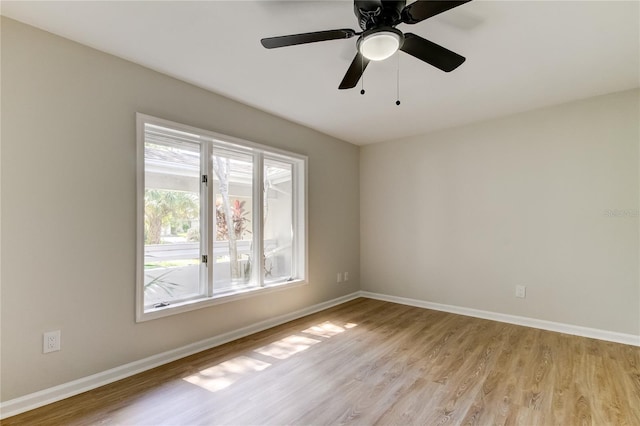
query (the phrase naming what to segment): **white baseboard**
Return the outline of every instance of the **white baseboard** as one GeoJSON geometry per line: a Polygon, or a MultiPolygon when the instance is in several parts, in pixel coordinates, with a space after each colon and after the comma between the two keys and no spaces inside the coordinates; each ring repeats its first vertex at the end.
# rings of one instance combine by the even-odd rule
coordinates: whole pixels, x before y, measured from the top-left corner
{"type": "Polygon", "coordinates": [[[120,366],[89,376],[0,403],[0,419],[7,418],[102,386],[179,359],[232,341],[276,326],[332,307],[354,299],[360,296],[359,291],[293,312],[265,320],[237,330],[232,331],[181,347],[120,366]]]}
{"type": "Polygon", "coordinates": [[[579,336],[636,346],[640,346],[640,336],[567,324],[525,317],[492,312],[457,306],[436,303],[419,300],[364,291],[360,291],[360,296],[363,297],[423,308],[496,321],[546,330],[579,336]]]}

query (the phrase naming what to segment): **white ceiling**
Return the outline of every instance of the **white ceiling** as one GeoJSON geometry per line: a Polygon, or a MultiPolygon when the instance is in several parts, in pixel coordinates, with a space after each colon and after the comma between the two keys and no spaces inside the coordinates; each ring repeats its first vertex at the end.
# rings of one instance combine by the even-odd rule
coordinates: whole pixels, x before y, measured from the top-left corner
{"type": "Polygon", "coordinates": [[[640,2],[634,1],[489,1],[476,0],[415,25],[398,25],[403,32],[414,32],[466,57],[467,61],[451,73],[444,73],[401,52],[400,61],[400,106],[395,106],[397,57],[370,64],[364,75],[365,96],[360,95],[360,88],[340,91],[336,89],[356,52],[355,38],[268,50],[259,45],[260,38],[288,34],[342,28],[358,29],[352,1],[337,1],[229,1],[55,2],[2,1],[2,14],[175,77],[322,132],[359,145],[400,138],[554,104],[640,86],[640,2]]]}

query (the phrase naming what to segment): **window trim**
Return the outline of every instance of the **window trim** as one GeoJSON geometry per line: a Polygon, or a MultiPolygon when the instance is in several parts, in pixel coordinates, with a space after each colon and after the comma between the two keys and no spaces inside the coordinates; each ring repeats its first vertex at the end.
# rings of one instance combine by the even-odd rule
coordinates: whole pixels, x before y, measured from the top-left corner
{"type": "MultiPolygon", "coordinates": [[[[136,291],[135,298],[136,322],[141,322],[217,305],[308,284],[308,157],[303,155],[223,134],[163,119],[137,112],[136,117],[136,243],[136,291]],[[226,295],[220,295],[206,296],[174,303],[165,307],[145,310],[144,299],[144,204],[145,182],[145,124],[156,125],[203,136],[212,139],[214,144],[256,155],[258,159],[259,173],[253,173],[253,199],[258,201],[259,207],[253,211],[253,220],[262,220],[262,184],[264,158],[287,158],[295,160],[292,164],[292,193],[299,202],[294,209],[292,220],[296,235],[294,242],[294,254],[301,260],[295,265],[298,279],[250,288],[226,295]]],[[[209,235],[213,227],[214,214],[204,214],[200,223],[206,223],[207,235],[201,243],[201,249],[213,254],[213,239],[209,235]]],[[[206,185],[201,191],[201,204],[206,203],[207,208],[201,209],[201,213],[211,208],[213,185],[206,185]]],[[[206,162],[206,170],[211,170],[211,153],[209,149],[210,144],[201,144],[201,162],[206,162]]],[[[212,285],[213,268],[205,266],[203,274],[207,277],[204,283],[205,287],[212,285]]],[[[262,246],[263,228],[259,225],[260,235],[256,239],[262,246]]],[[[262,256],[258,256],[261,266],[263,263],[262,256]]],[[[263,271],[259,266],[255,271],[263,271]]]]}

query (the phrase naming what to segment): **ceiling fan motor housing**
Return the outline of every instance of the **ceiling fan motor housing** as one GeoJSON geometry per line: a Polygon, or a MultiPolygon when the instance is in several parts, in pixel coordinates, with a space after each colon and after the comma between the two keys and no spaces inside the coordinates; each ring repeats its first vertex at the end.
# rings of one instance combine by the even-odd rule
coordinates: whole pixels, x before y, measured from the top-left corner
{"type": "Polygon", "coordinates": [[[401,22],[401,13],[406,4],[406,0],[393,1],[371,0],[354,0],[354,10],[355,14],[358,19],[359,26],[365,31],[374,28],[384,26],[394,26],[401,22]]]}

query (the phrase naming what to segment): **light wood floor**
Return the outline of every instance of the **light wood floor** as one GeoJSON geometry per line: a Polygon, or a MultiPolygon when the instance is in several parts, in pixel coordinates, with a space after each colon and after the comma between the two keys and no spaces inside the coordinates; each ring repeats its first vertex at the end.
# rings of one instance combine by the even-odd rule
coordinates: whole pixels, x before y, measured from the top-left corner
{"type": "Polygon", "coordinates": [[[189,357],[80,395],[5,420],[1,424],[66,425],[92,424],[125,425],[295,424],[430,425],[458,424],[583,425],[640,425],[640,348],[367,299],[358,299],[339,306],[189,357]]]}

